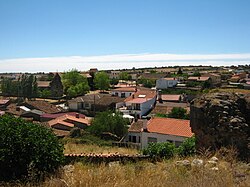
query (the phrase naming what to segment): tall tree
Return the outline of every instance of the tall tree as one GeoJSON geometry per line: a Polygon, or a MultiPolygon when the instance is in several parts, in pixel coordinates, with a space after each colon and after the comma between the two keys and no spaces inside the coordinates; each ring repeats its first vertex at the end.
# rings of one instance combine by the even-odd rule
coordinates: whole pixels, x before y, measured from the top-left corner
{"type": "Polygon", "coordinates": [[[73,69],[63,74],[62,78],[62,82],[64,87],[64,91],[68,97],[74,97],[85,94],[89,91],[89,87],[88,83],[87,78],[81,75],[76,69],[73,69]]]}
{"type": "Polygon", "coordinates": [[[113,113],[110,111],[105,111],[97,114],[95,118],[93,119],[92,124],[88,129],[90,132],[98,136],[102,134],[102,133],[109,132],[118,136],[118,137],[122,137],[127,131],[127,126],[129,123],[128,119],[123,118],[121,114],[119,113],[113,113]]]}
{"type": "Polygon", "coordinates": [[[60,75],[57,72],[50,83],[51,96],[54,97],[62,97],[63,93],[63,86],[60,75]]]}
{"type": "Polygon", "coordinates": [[[98,72],[95,76],[94,82],[97,89],[99,89],[103,91],[105,90],[109,90],[108,89],[110,85],[110,82],[108,74],[104,72],[98,72]]]}

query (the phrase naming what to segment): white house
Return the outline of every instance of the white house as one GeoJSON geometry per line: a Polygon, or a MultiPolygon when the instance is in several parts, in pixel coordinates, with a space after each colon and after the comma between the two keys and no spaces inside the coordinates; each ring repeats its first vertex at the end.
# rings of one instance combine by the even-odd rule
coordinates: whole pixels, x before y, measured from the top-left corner
{"type": "Polygon", "coordinates": [[[161,78],[160,80],[159,78],[156,82],[156,88],[159,89],[164,89],[171,88],[177,85],[178,81],[176,78],[161,78]]]}
{"type": "Polygon", "coordinates": [[[109,77],[111,79],[118,79],[120,74],[120,71],[111,71],[109,77]]]}
{"type": "Polygon", "coordinates": [[[156,102],[156,92],[153,90],[141,90],[136,92],[124,100],[124,101],[123,105],[117,105],[117,109],[124,114],[127,114],[132,115],[138,118],[140,118],[144,115],[145,115],[153,109],[156,102]]]}
{"type": "Polygon", "coordinates": [[[177,146],[178,146],[187,138],[189,138],[193,136],[190,125],[190,121],[188,120],[177,119],[171,118],[153,118],[148,121],[146,120],[137,120],[139,121],[133,123],[129,129],[128,134],[124,140],[126,142],[131,142],[139,144],[141,148],[143,148],[147,147],[149,143],[154,142],[168,142],[166,141],[173,143],[177,146]]]}
{"type": "Polygon", "coordinates": [[[122,98],[126,98],[130,96],[135,93],[137,89],[135,88],[137,87],[120,87],[122,88],[117,88],[112,90],[111,92],[113,96],[117,96],[122,98]]]}

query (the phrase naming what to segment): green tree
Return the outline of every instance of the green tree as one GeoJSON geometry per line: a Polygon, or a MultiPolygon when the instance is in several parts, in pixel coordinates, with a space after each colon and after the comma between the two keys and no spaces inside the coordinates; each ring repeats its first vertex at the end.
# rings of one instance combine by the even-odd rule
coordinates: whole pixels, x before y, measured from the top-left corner
{"type": "Polygon", "coordinates": [[[146,149],[145,147],[142,151],[142,152],[144,155],[148,155],[152,158],[154,159],[165,158],[163,159],[168,159],[174,156],[176,149],[174,144],[169,142],[161,142],[159,143],[150,143],[146,149]]]}
{"type": "Polygon", "coordinates": [[[139,80],[139,84],[143,84],[144,87],[151,88],[155,86],[155,80],[145,79],[147,78],[142,78],[139,80]]]}
{"type": "Polygon", "coordinates": [[[198,77],[202,76],[201,75],[199,71],[195,71],[192,76],[198,77]]]}
{"type": "Polygon", "coordinates": [[[129,72],[121,72],[119,75],[119,79],[122,80],[131,80],[132,78],[132,76],[127,73],[129,72]]]}
{"type": "Polygon", "coordinates": [[[93,120],[91,125],[88,129],[91,133],[96,135],[99,136],[103,133],[106,132],[108,132],[117,135],[118,137],[122,137],[127,131],[127,126],[129,123],[128,119],[123,118],[121,114],[119,113],[113,113],[110,111],[105,111],[97,114],[95,118],[93,120]]]}
{"type": "Polygon", "coordinates": [[[88,83],[87,78],[83,76],[75,69],[72,70],[63,74],[62,78],[62,82],[64,87],[64,91],[68,97],[75,97],[77,96],[86,94],[89,91],[89,87],[88,83]]]}
{"type": "Polygon", "coordinates": [[[101,91],[108,90],[109,86],[110,86],[110,82],[108,74],[104,72],[98,72],[95,76],[94,81],[95,87],[98,89],[103,90],[101,91]]]}
{"type": "Polygon", "coordinates": [[[173,108],[169,114],[168,113],[168,117],[172,118],[183,119],[189,119],[189,115],[187,114],[187,110],[183,108],[179,107],[173,107],[173,108]]]}
{"type": "Polygon", "coordinates": [[[45,89],[40,91],[39,92],[39,96],[42,98],[47,98],[51,96],[51,94],[50,90],[45,89]]]}
{"type": "Polygon", "coordinates": [[[1,173],[0,177],[0,181],[6,181],[20,179],[25,179],[30,175],[34,177],[34,179],[41,179],[44,175],[57,170],[62,163],[64,159],[63,150],[63,146],[59,143],[58,139],[49,128],[39,125],[27,122],[19,118],[14,117],[6,115],[0,118],[0,169],[1,173]]]}
{"type": "Polygon", "coordinates": [[[183,157],[189,156],[193,156],[196,152],[195,145],[195,141],[196,141],[194,136],[190,138],[187,138],[177,149],[177,151],[180,156],[185,156],[183,157]]]}

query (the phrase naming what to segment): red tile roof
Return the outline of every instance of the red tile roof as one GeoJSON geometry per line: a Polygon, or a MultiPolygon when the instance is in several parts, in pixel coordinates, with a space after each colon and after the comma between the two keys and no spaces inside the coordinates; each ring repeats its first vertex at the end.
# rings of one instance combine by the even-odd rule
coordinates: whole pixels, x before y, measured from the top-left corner
{"type": "Polygon", "coordinates": [[[181,96],[182,95],[176,95],[162,94],[162,97],[161,95],[163,102],[164,100],[167,101],[179,101],[181,96]]]}
{"type": "Polygon", "coordinates": [[[80,123],[85,124],[88,126],[90,125],[90,121],[88,119],[82,118],[76,118],[75,116],[67,115],[68,114],[61,116],[55,119],[48,122],[48,125],[51,127],[57,124],[62,124],[66,126],[73,127],[74,127],[74,124],[66,121],[71,121],[80,123]]]}
{"type": "Polygon", "coordinates": [[[4,105],[8,103],[10,100],[3,99],[3,101],[1,98],[0,103],[0,105],[4,105]]]}
{"type": "Polygon", "coordinates": [[[166,80],[176,80],[176,78],[166,77],[168,78],[163,78],[166,80]]]}
{"type": "Polygon", "coordinates": [[[50,87],[50,81],[37,81],[37,86],[41,88],[43,87],[44,88],[50,87]]]}
{"type": "Polygon", "coordinates": [[[46,113],[42,115],[41,114],[41,118],[49,118],[53,119],[63,116],[67,114],[67,115],[76,116],[76,114],[79,114],[80,119],[81,118],[85,118],[85,115],[74,112],[69,112],[65,113],[60,113],[52,114],[46,113]]]}
{"type": "Polygon", "coordinates": [[[133,99],[126,102],[131,103],[139,104],[143,103],[149,100],[150,99],[144,98],[137,98],[133,99]]]}
{"type": "Polygon", "coordinates": [[[114,91],[127,92],[135,92],[136,91],[136,87],[121,87],[123,88],[118,88],[111,90],[114,91]]]}
{"type": "Polygon", "coordinates": [[[190,123],[190,121],[188,120],[177,119],[171,118],[152,118],[148,123],[147,128],[148,132],[152,132],[161,134],[165,134],[178,136],[187,137],[191,137],[193,134],[191,130],[190,123]]]}
{"type": "Polygon", "coordinates": [[[189,77],[188,80],[201,81],[206,81],[210,79],[210,77],[189,77]]]}
{"type": "MultiPolygon", "coordinates": [[[[134,93],[134,94],[124,100],[126,102],[128,102],[137,98],[144,99],[144,103],[146,98],[148,100],[153,98],[156,97],[156,92],[153,90],[141,90],[134,93]],[[143,97],[139,97],[143,95],[144,95],[146,96],[142,98],[143,97]]],[[[140,102],[142,101],[141,99],[140,102]]]]}

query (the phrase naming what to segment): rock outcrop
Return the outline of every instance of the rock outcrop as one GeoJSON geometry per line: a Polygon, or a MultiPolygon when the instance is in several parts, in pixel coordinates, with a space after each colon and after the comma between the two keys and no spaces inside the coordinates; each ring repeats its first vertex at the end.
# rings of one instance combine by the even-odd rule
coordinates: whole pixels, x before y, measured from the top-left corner
{"type": "Polygon", "coordinates": [[[245,95],[234,93],[209,93],[211,94],[206,94],[194,100],[191,104],[190,118],[190,122],[192,130],[195,134],[197,141],[197,149],[202,148],[208,148],[217,149],[221,147],[226,147],[232,145],[238,149],[239,157],[249,160],[250,156],[250,94],[245,94],[245,95]]]}

